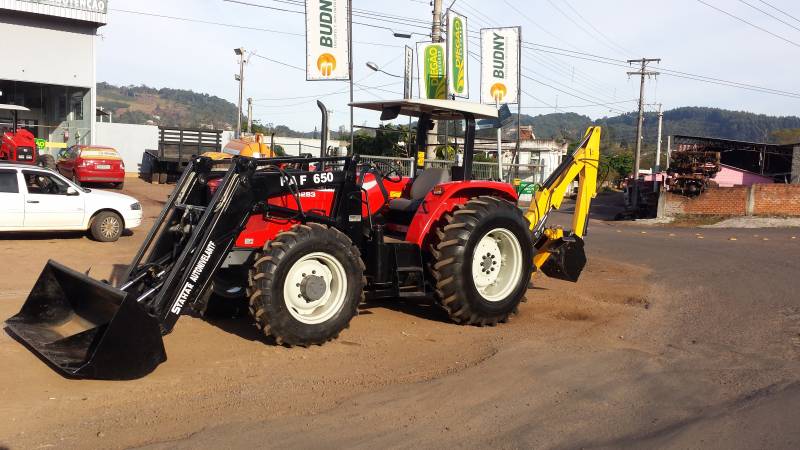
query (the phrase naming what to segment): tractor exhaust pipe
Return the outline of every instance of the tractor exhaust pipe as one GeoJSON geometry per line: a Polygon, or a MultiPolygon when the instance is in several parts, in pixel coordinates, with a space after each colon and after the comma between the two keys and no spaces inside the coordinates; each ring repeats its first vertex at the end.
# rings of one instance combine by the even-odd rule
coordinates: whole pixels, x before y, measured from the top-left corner
{"type": "Polygon", "coordinates": [[[327,145],[328,132],[329,128],[328,119],[328,111],[326,107],[322,102],[318,100],[317,103],[322,115],[321,132],[320,157],[322,158],[326,157],[327,145]]]}

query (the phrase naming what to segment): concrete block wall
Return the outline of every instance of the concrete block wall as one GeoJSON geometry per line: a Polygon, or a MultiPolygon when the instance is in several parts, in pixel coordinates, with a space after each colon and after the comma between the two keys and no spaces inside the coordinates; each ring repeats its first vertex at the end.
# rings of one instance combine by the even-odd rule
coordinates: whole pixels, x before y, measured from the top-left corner
{"type": "Polygon", "coordinates": [[[718,188],[709,188],[698,197],[690,198],[668,192],[664,193],[664,200],[660,202],[659,217],[672,217],[680,215],[754,216],[800,216],[800,185],[778,184],[756,184],[751,186],[741,186],[718,188]]]}
{"type": "Polygon", "coordinates": [[[794,147],[793,152],[791,179],[791,184],[800,184],[800,145],[794,147]]]}

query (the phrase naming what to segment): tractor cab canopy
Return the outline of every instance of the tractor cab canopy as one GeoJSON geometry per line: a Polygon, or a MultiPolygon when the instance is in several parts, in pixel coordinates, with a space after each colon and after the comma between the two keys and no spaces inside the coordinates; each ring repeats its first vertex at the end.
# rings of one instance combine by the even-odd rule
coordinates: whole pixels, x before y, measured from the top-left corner
{"type": "Polygon", "coordinates": [[[387,101],[361,102],[352,103],[353,107],[382,112],[382,120],[391,120],[400,115],[419,117],[426,115],[433,120],[464,120],[466,115],[476,119],[496,119],[498,115],[497,109],[492,106],[468,102],[449,100],[419,99],[403,99],[405,100],[387,101]],[[394,116],[385,119],[384,116],[394,116]]]}
{"type": "Polygon", "coordinates": [[[350,105],[356,108],[372,110],[381,112],[380,120],[392,120],[402,115],[417,117],[418,121],[416,145],[416,151],[420,154],[417,159],[417,170],[424,170],[424,156],[428,147],[427,136],[433,125],[433,121],[442,120],[465,120],[465,127],[463,163],[461,167],[453,167],[452,179],[467,181],[471,178],[475,135],[475,123],[477,119],[498,119],[498,110],[492,106],[475,103],[451,100],[415,99],[405,99],[403,100],[363,102],[355,102],[350,105]]]}
{"type": "Polygon", "coordinates": [[[18,115],[19,111],[30,111],[30,109],[22,106],[9,104],[0,104],[0,111],[12,111],[13,116],[11,120],[12,120],[11,128],[13,133],[16,134],[17,128],[18,119],[18,115]]]}

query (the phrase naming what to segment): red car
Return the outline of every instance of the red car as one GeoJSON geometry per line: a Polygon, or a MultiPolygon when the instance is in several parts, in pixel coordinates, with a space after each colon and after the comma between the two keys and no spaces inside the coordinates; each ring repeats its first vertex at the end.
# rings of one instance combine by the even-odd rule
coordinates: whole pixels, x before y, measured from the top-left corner
{"type": "Polygon", "coordinates": [[[125,169],[124,162],[116,149],[110,147],[75,145],[62,152],[61,157],[57,163],[57,168],[60,173],[77,184],[88,183],[113,183],[116,188],[120,189],[124,186],[125,169]]]}

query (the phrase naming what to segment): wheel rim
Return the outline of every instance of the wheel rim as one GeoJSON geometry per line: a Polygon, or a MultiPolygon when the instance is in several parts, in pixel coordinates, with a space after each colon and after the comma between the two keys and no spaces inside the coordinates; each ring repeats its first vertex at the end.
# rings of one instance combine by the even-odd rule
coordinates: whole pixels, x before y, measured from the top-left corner
{"type": "Polygon", "coordinates": [[[475,248],[472,265],[472,273],[476,289],[485,300],[492,302],[504,301],[516,288],[522,275],[523,262],[521,245],[515,235],[509,230],[502,228],[498,228],[490,231],[483,236],[475,248]]]}
{"type": "Polygon", "coordinates": [[[107,217],[100,223],[100,231],[104,238],[113,238],[117,236],[120,230],[120,226],[119,222],[116,218],[112,217],[107,217]]]}
{"type": "Polygon", "coordinates": [[[338,259],[327,253],[321,252],[316,252],[304,256],[294,263],[287,274],[284,284],[284,300],[288,310],[295,319],[305,324],[317,324],[327,321],[338,313],[344,303],[347,292],[347,281],[345,269],[338,259]]]}

